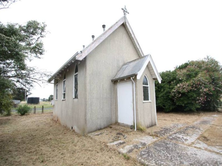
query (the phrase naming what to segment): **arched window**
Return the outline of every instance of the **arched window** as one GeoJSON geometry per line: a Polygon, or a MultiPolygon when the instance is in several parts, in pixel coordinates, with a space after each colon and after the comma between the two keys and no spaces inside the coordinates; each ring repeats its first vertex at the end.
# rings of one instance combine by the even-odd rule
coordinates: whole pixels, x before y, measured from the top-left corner
{"type": "Polygon", "coordinates": [[[73,98],[78,98],[78,64],[77,66],[76,64],[74,73],[73,78],[73,98]]]}
{"type": "Polygon", "coordinates": [[[146,76],[144,76],[143,81],[143,101],[149,101],[150,99],[149,86],[149,82],[146,76]]]}

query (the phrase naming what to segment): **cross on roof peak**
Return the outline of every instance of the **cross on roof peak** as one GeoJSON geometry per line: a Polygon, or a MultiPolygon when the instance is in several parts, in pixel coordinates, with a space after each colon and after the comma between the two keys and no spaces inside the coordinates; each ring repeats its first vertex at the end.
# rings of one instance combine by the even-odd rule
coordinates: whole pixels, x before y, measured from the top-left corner
{"type": "Polygon", "coordinates": [[[124,16],[126,16],[126,14],[130,14],[129,13],[126,8],[126,6],[123,7],[125,8],[121,8],[123,11],[124,16]]]}

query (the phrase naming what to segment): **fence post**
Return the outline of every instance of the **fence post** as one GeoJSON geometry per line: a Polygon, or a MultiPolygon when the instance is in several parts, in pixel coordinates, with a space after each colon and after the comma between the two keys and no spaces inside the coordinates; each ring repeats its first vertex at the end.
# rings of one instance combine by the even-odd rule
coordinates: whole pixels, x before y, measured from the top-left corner
{"type": "Polygon", "coordinates": [[[44,106],[42,106],[42,113],[44,113],[44,106]]]}
{"type": "Polygon", "coordinates": [[[36,106],[34,106],[34,114],[36,114],[36,106]]]}

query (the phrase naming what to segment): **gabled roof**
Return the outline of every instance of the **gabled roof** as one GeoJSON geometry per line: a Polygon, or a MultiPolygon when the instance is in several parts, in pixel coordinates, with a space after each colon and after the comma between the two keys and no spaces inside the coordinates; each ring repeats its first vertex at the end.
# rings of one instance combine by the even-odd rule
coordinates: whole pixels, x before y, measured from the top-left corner
{"type": "Polygon", "coordinates": [[[119,27],[122,25],[124,25],[134,45],[138,53],[141,57],[144,55],[140,46],[137,40],[129,23],[126,17],[123,17],[119,20],[112,26],[102,34],[94,41],[89,45],[78,55],[77,56],[77,60],[81,60],[83,59],[92,51],[101,43],[109,36],[119,27]]]}
{"type": "Polygon", "coordinates": [[[124,25],[135,47],[139,55],[142,57],[144,56],[143,52],[137,40],[129,23],[126,17],[124,16],[108,29],[104,32],[97,38],[79,53],[78,52],[71,57],[63,66],[48,79],[48,82],[50,82],[58,76],[60,75],[60,73],[72,63],[77,60],[77,61],[81,61],[82,60],[88,55],[101,43],[108,37],[119,27],[122,25],[124,25]]]}
{"type": "Polygon", "coordinates": [[[152,59],[151,55],[147,55],[145,56],[132,61],[128,62],[122,66],[115,76],[112,80],[113,81],[121,80],[124,79],[135,76],[138,78],[136,79],[140,79],[146,67],[148,67],[150,72],[153,79],[157,79],[160,84],[162,80],[158,72],[152,59]]]}

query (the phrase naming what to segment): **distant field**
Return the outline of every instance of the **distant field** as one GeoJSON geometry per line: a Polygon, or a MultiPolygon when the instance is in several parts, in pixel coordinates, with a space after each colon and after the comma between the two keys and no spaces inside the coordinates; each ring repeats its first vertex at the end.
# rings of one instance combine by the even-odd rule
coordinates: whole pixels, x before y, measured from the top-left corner
{"type": "Polygon", "coordinates": [[[27,104],[28,103],[24,101],[23,101],[19,104],[22,105],[26,104],[30,107],[33,108],[34,108],[35,105],[37,109],[38,108],[42,108],[43,105],[44,107],[45,108],[52,108],[53,107],[50,102],[44,102],[42,101],[38,104],[27,104]]]}
{"type": "MultiPolygon", "coordinates": [[[[26,104],[30,107],[31,107],[31,113],[33,113],[34,109],[35,106],[36,108],[36,113],[40,113],[42,110],[42,106],[44,106],[44,112],[52,112],[53,107],[50,102],[44,102],[42,101],[38,104],[27,104],[28,103],[24,101],[23,101],[18,105],[25,105],[26,104]]],[[[15,108],[13,108],[14,111],[11,112],[15,112],[15,109],[15,108]]]]}

